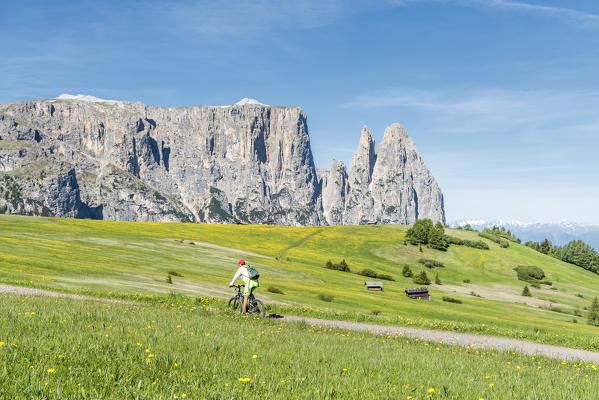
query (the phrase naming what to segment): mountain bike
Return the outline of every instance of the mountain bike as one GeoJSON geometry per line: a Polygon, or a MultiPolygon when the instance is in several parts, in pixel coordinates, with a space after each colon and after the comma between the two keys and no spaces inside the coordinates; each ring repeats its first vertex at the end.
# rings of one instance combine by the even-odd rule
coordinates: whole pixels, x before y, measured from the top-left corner
{"type": "MultiPolygon", "coordinates": [[[[247,310],[247,314],[255,315],[263,317],[265,316],[265,307],[262,301],[255,298],[252,292],[248,299],[247,310]]],[[[242,312],[244,297],[241,289],[245,286],[241,285],[234,285],[237,291],[236,295],[231,298],[228,303],[227,309],[234,311],[239,310],[240,314],[242,312]]]]}

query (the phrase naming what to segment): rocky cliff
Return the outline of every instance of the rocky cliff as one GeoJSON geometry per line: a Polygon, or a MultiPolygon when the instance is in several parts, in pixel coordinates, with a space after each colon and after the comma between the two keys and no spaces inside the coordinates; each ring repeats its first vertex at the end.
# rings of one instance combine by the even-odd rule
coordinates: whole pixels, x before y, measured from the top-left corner
{"type": "Polygon", "coordinates": [[[184,108],[167,108],[78,96],[67,95],[54,99],[0,105],[0,212],[36,215],[133,221],[167,221],[229,223],[267,223],[291,225],[357,224],[378,221],[382,223],[411,223],[417,218],[426,217],[444,221],[443,197],[434,179],[422,161],[411,140],[399,125],[389,127],[376,156],[374,152],[374,139],[365,127],[348,176],[344,163],[334,162],[331,170],[317,172],[314,165],[305,114],[299,107],[272,107],[247,99],[231,106],[199,106],[184,108]]]}

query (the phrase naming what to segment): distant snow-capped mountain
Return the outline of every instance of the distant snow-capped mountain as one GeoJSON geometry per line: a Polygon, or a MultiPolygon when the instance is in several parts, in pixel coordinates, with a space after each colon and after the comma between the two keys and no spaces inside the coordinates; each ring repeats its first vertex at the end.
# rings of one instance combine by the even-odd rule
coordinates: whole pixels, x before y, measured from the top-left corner
{"type": "Polygon", "coordinates": [[[599,250],[599,226],[593,225],[588,225],[565,221],[552,223],[534,222],[523,222],[515,220],[505,221],[497,220],[493,221],[477,220],[463,220],[449,223],[451,227],[464,226],[468,224],[474,229],[479,230],[486,228],[492,228],[493,226],[502,227],[509,231],[524,242],[529,240],[538,242],[547,238],[555,245],[563,245],[573,240],[582,240],[590,245],[597,250],[599,250]]]}

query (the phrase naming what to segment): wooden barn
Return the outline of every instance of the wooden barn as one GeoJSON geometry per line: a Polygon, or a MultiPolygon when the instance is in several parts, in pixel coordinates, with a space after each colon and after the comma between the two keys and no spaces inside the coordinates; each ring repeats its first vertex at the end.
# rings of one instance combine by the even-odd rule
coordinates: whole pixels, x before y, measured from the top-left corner
{"type": "Polygon", "coordinates": [[[379,281],[367,281],[369,282],[365,282],[365,287],[366,285],[367,290],[378,291],[383,291],[383,283],[379,281]]]}
{"type": "Polygon", "coordinates": [[[419,287],[421,288],[409,288],[405,289],[405,292],[408,297],[412,299],[427,300],[431,300],[432,298],[429,293],[428,288],[424,287],[419,287]]]}

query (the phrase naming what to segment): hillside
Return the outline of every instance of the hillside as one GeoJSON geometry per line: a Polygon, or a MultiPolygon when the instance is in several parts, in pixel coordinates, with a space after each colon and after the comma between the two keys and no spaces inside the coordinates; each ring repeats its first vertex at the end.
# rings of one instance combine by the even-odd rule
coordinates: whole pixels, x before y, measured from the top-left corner
{"type": "MultiPolygon", "coordinates": [[[[352,318],[386,323],[518,337],[587,349],[599,349],[598,329],[585,324],[584,309],[599,292],[599,276],[516,244],[504,249],[489,240],[490,251],[452,245],[446,253],[404,244],[406,226],[366,226],[298,227],[138,223],[11,216],[0,216],[0,282],[108,296],[155,297],[172,292],[195,296],[229,297],[232,291],[226,286],[235,270],[235,262],[243,257],[259,269],[262,277],[258,297],[266,301],[274,311],[340,318],[352,318]],[[418,286],[400,274],[405,264],[409,264],[415,273],[425,269],[431,279],[438,272],[443,285],[431,285],[432,302],[406,299],[403,289],[418,286]],[[345,259],[353,273],[366,267],[394,277],[396,282],[384,281],[384,291],[379,293],[365,291],[363,282],[372,278],[323,268],[329,259],[336,263],[345,259]],[[542,285],[540,289],[530,288],[534,297],[521,297],[523,282],[519,281],[513,268],[519,265],[535,265],[543,269],[553,286],[542,285]],[[445,267],[432,270],[420,266],[420,257],[444,262],[445,267]],[[441,296],[450,296],[462,300],[462,305],[443,301],[441,296]],[[181,275],[172,277],[172,285],[165,282],[169,270],[181,275]],[[284,294],[269,293],[268,287],[280,289],[284,294]],[[321,300],[320,294],[334,297],[331,302],[321,300]]],[[[451,235],[472,240],[480,239],[475,233],[451,229],[451,235]]]]}

